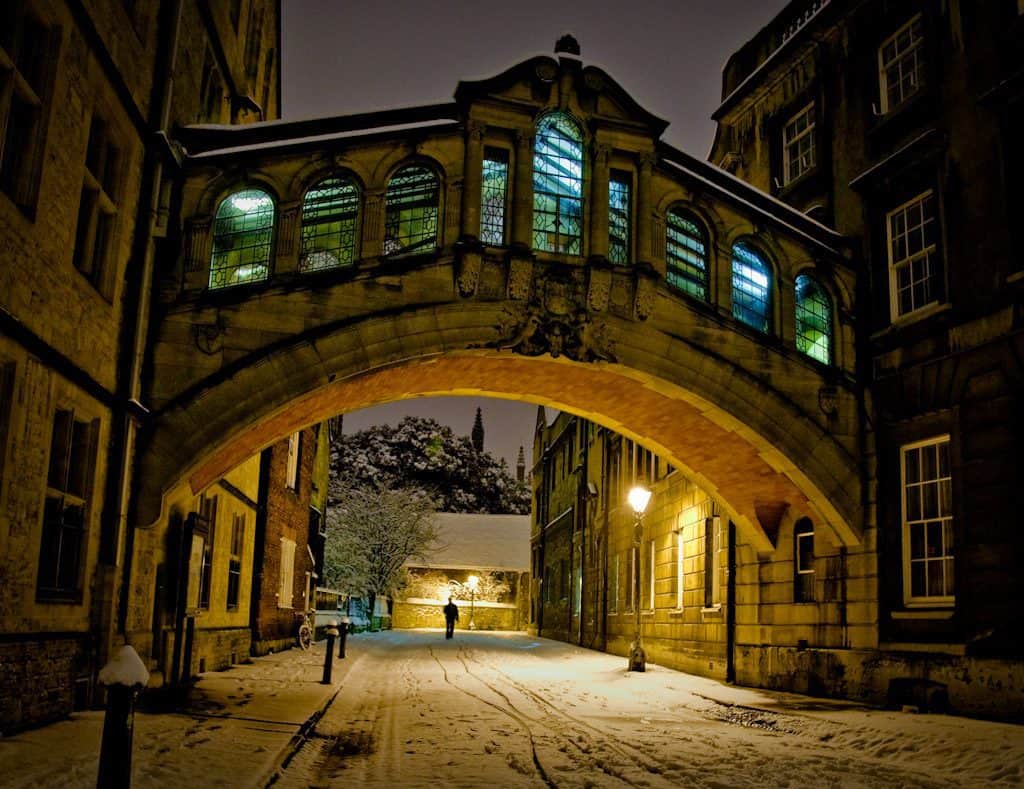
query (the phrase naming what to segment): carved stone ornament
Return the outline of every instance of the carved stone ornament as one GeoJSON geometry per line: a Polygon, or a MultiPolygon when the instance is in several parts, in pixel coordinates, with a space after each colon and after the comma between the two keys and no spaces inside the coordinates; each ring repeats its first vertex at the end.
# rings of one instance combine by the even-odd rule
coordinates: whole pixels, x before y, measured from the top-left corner
{"type": "Polygon", "coordinates": [[[491,346],[528,356],[538,356],[549,354],[555,359],[561,355],[578,362],[616,361],[613,344],[607,337],[605,322],[593,320],[587,311],[581,309],[567,315],[553,314],[534,304],[517,311],[506,310],[506,318],[499,323],[499,331],[502,338],[491,346]]]}
{"type": "Polygon", "coordinates": [[[834,417],[838,411],[838,391],[836,387],[832,386],[824,386],[819,389],[818,396],[819,407],[824,414],[830,417],[834,417]]]}
{"type": "Polygon", "coordinates": [[[514,300],[525,300],[529,297],[533,271],[533,260],[513,257],[509,262],[508,282],[507,287],[508,298],[514,300]]]}
{"type": "Polygon", "coordinates": [[[196,347],[204,354],[211,355],[218,353],[223,347],[223,343],[226,327],[219,314],[213,323],[201,324],[193,324],[191,328],[196,347]]]}
{"type": "Polygon", "coordinates": [[[459,268],[457,282],[460,295],[464,297],[471,297],[476,293],[481,271],[481,256],[479,252],[466,250],[459,257],[459,268]]]}
{"type": "Polygon", "coordinates": [[[646,320],[653,311],[656,292],[655,280],[649,276],[639,275],[637,277],[634,304],[635,315],[638,320],[646,320]]]}
{"type": "Polygon", "coordinates": [[[590,310],[597,312],[603,311],[607,308],[610,296],[612,275],[611,270],[595,267],[591,267],[588,272],[588,306],[590,310]]]}

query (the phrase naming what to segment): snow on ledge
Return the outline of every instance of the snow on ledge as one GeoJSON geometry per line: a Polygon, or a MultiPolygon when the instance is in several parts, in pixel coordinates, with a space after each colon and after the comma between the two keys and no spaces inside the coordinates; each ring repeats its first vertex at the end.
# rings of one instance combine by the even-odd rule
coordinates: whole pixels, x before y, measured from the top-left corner
{"type": "Polygon", "coordinates": [[[134,649],[129,645],[124,645],[100,671],[98,676],[100,683],[107,686],[118,685],[129,687],[146,685],[150,674],[134,649]]]}

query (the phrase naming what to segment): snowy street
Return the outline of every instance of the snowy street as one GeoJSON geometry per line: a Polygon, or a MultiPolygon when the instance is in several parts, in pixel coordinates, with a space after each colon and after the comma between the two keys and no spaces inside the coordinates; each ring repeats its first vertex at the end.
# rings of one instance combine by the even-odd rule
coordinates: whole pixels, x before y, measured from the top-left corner
{"type": "Polygon", "coordinates": [[[847,703],[734,687],[652,666],[645,675],[625,672],[625,659],[523,635],[459,631],[451,642],[439,631],[394,631],[354,637],[341,689],[305,742],[279,775],[277,786],[696,786],[719,787],[764,786],[939,786],[1018,785],[1024,778],[1024,728],[952,717],[875,710],[847,703]]]}

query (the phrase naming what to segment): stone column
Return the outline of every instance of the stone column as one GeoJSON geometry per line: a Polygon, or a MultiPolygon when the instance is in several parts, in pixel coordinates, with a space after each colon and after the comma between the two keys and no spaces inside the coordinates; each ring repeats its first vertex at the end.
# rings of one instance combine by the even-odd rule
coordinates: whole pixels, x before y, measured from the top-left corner
{"type": "Polygon", "coordinates": [[[604,144],[594,144],[593,149],[593,161],[591,185],[590,248],[592,260],[606,260],[609,248],[609,184],[610,170],[609,165],[611,146],[604,144]]]}
{"type": "Polygon", "coordinates": [[[532,248],[533,194],[533,131],[522,130],[517,132],[513,206],[513,225],[512,240],[514,245],[527,249],[532,248]]]}
{"type": "Polygon", "coordinates": [[[640,154],[639,161],[638,194],[637,201],[637,262],[651,263],[652,251],[651,245],[653,216],[652,203],[652,175],[656,157],[653,153],[640,154]]]}
{"type": "Polygon", "coordinates": [[[365,259],[377,258],[383,254],[384,220],[385,194],[381,191],[367,192],[365,196],[362,234],[361,257],[365,259]]]}
{"type": "Polygon", "coordinates": [[[292,203],[282,203],[279,207],[277,231],[276,258],[273,269],[275,274],[280,274],[298,271],[301,242],[299,238],[300,205],[297,201],[292,203]]]}
{"type": "Polygon", "coordinates": [[[462,204],[462,221],[461,238],[465,241],[478,241],[480,233],[480,216],[482,193],[483,142],[486,131],[486,125],[477,121],[470,121],[468,125],[465,146],[462,204]]]}

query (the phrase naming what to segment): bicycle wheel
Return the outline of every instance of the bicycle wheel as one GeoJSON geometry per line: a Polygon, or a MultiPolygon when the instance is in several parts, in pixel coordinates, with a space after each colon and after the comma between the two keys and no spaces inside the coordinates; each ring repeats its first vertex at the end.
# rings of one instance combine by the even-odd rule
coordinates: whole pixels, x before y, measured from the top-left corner
{"type": "Polygon", "coordinates": [[[298,642],[300,647],[305,650],[309,649],[313,640],[313,635],[312,628],[307,624],[300,625],[298,636],[298,642]]]}

